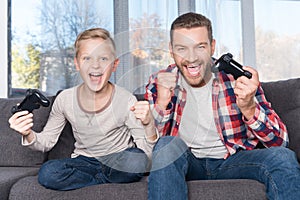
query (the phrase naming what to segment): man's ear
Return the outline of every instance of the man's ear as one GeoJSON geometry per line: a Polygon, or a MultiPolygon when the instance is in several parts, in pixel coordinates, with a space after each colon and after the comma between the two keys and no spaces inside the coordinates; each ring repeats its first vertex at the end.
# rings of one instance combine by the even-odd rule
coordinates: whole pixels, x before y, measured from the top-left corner
{"type": "Polygon", "coordinates": [[[172,49],[172,44],[173,43],[169,42],[169,52],[172,58],[174,58],[173,47],[172,49]]]}
{"type": "Polygon", "coordinates": [[[216,42],[214,38],[211,43],[211,56],[213,56],[215,51],[215,46],[216,42]]]}
{"type": "Polygon", "coordinates": [[[115,72],[119,64],[119,60],[120,59],[116,58],[113,63],[113,70],[111,71],[115,72]]]}
{"type": "Polygon", "coordinates": [[[74,62],[76,70],[79,71],[80,69],[78,62],[76,57],[74,57],[74,62]]]}

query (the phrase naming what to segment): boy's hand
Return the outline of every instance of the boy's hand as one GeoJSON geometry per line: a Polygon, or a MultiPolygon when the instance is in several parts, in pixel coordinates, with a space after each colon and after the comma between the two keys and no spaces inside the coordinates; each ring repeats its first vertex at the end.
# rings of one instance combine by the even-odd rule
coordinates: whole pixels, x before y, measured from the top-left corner
{"type": "Polygon", "coordinates": [[[137,101],[134,106],[131,107],[131,111],[134,113],[136,118],[141,120],[142,124],[146,126],[152,122],[153,122],[153,118],[152,114],[150,110],[150,106],[148,101],[137,101]]]}
{"type": "Polygon", "coordinates": [[[157,81],[157,103],[162,109],[166,109],[168,105],[171,100],[172,95],[176,86],[176,73],[166,72],[162,72],[158,74],[157,81]]]}
{"type": "Polygon", "coordinates": [[[153,116],[152,115],[150,108],[149,102],[147,101],[137,101],[134,106],[131,107],[131,111],[134,113],[136,118],[141,120],[142,123],[145,127],[145,132],[147,140],[154,141],[156,141],[157,138],[155,125],[153,116]]]}
{"type": "Polygon", "coordinates": [[[21,111],[16,113],[10,117],[9,121],[10,127],[11,128],[18,132],[22,135],[24,136],[28,136],[31,132],[31,128],[33,127],[33,114],[28,112],[29,111],[21,111]]]}

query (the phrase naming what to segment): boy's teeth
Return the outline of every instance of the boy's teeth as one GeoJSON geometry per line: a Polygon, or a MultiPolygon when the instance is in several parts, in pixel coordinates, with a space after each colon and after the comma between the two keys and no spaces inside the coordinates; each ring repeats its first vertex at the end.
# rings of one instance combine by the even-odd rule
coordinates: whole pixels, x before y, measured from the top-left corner
{"type": "Polygon", "coordinates": [[[97,76],[95,77],[102,76],[102,74],[100,73],[91,73],[88,75],[93,76],[97,76]]]}

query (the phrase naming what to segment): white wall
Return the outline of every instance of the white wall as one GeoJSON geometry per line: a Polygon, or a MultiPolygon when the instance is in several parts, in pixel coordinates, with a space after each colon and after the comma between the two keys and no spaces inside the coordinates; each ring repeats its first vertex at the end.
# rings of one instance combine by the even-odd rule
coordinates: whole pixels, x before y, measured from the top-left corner
{"type": "Polygon", "coordinates": [[[6,98],[8,93],[8,77],[7,54],[7,0],[4,0],[0,1],[0,98],[6,98]]]}

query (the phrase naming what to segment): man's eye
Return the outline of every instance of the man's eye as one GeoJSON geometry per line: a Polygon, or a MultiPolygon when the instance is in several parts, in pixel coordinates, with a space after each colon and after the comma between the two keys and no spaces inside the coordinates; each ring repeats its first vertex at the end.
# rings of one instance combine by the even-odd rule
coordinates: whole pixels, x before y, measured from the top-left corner
{"type": "Polygon", "coordinates": [[[184,51],[186,49],[184,47],[181,47],[177,48],[177,51],[184,51]]]}
{"type": "Polygon", "coordinates": [[[109,59],[106,57],[101,57],[101,61],[107,61],[109,59]]]}

